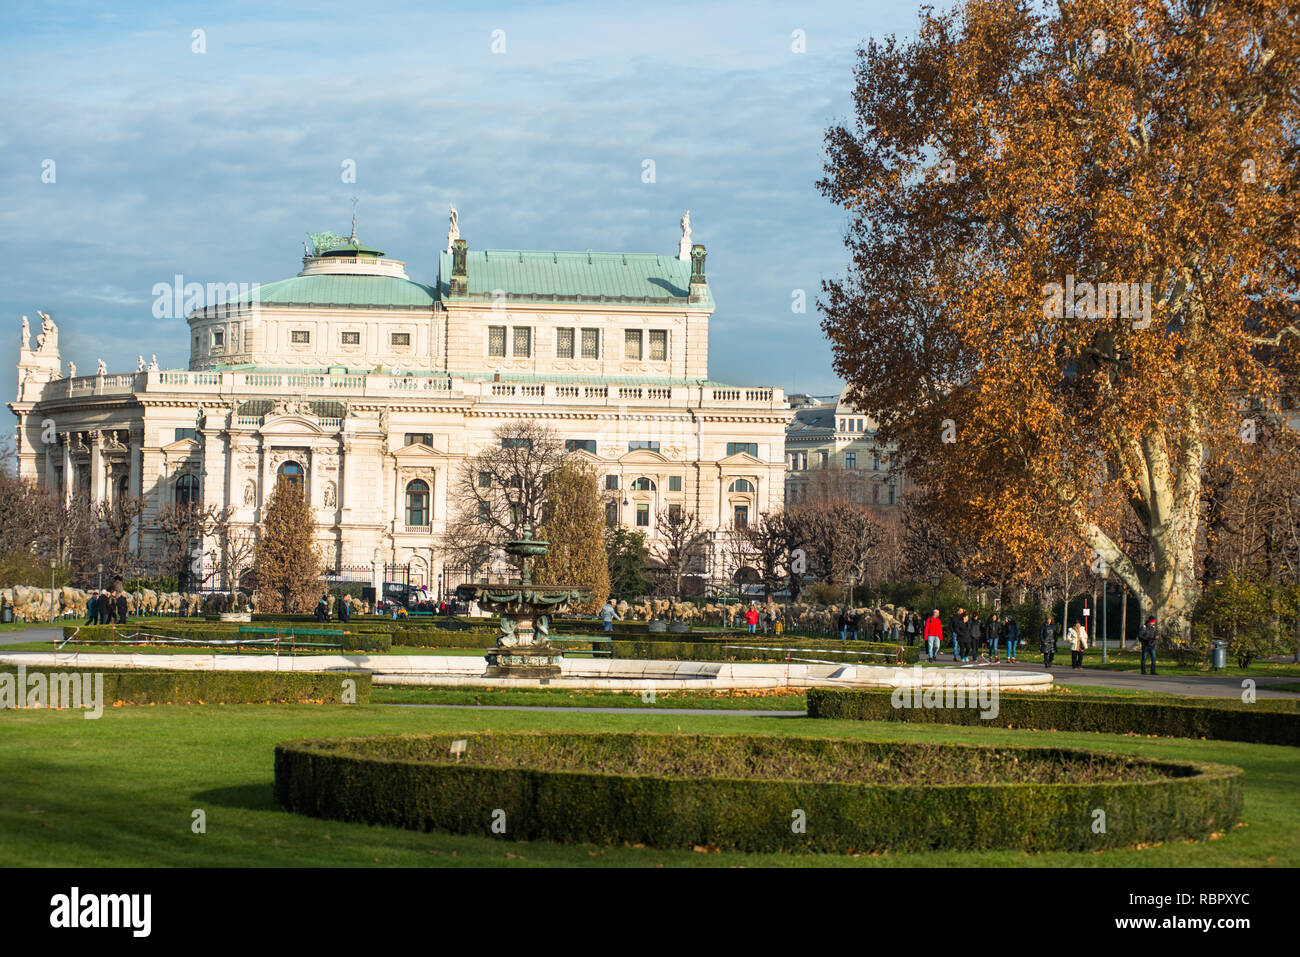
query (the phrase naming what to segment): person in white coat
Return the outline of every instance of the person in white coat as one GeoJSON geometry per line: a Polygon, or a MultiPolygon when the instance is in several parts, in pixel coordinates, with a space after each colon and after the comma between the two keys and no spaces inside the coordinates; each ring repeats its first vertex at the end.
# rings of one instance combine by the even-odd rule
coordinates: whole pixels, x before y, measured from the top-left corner
{"type": "Polygon", "coordinates": [[[1088,646],[1087,630],[1081,621],[1076,621],[1070,628],[1067,636],[1067,640],[1071,648],[1071,669],[1082,669],[1084,651],[1088,646]]]}

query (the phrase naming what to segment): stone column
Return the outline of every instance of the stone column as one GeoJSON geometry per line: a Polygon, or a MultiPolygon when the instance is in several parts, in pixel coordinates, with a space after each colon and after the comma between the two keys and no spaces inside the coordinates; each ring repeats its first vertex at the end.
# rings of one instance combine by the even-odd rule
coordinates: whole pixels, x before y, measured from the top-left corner
{"type": "Polygon", "coordinates": [[[63,433],[63,486],[60,490],[66,507],[70,503],[73,481],[71,452],[72,432],[63,433]]]}
{"type": "Polygon", "coordinates": [[[105,468],[104,457],[102,453],[103,439],[103,431],[95,430],[89,434],[90,442],[90,497],[92,502],[99,502],[105,500],[105,468]]]}

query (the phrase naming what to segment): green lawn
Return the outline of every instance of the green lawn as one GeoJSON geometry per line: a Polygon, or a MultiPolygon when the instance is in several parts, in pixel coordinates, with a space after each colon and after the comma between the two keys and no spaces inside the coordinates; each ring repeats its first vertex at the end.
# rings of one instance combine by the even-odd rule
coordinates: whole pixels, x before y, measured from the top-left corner
{"type": "Polygon", "coordinates": [[[716,692],[668,691],[656,692],[653,702],[647,700],[639,689],[623,692],[549,688],[527,689],[471,688],[444,688],[421,686],[375,685],[372,690],[372,700],[377,703],[517,706],[540,707],[655,707],[673,709],[787,710],[795,712],[806,711],[806,695],[793,689],[776,693],[737,690],[716,692]]]}
{"type": "Polygon", "coordinates": [[[0,866],[185,866],[642,865],[789,865],[1300,866],[1300,764],[1297,749],[1240,743],[1035,732],[964,727],[727,716],[503,711],[295,705],[291,706],[169,706],[112,708],[98,721],[88,721],[75,711],[0,711],[0,866]],[[1235,764],[1247,770],[1245,824],[1213,840],[1086,854],[1055,853],[1033,856],[1012,852],[893,854],[873,857],[713,854],[686,851],[512,842],[498,838],[410,832],[305,818],[278,811],[271,798],[273,745],[302,736],[549,727],[553,728],[825,735],[888,740],[1083,746],[1145,757],[1190,758],[1235,764]],[[207,834],[191,833],[192,811],[206,811],[207,834]]]}

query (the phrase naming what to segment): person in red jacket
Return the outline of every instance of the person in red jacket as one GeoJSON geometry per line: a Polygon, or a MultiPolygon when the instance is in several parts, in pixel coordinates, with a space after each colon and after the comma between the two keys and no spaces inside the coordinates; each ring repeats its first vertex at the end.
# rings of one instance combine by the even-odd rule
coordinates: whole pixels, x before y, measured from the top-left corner
{"type": "Polygon", "coordinates": [[[752,604],[745,614],[745,620],[750,634],[755,634],[757,625],[759,620],[759,612],[752,604]]]}
{"type": "Polygon", "coordinates": [[[942,625],[939,611],[936,607],[932,612],[931,616],[926,619],[923,635],[926,646],[928,660],[936,661],[943,635],[942,625]]]}

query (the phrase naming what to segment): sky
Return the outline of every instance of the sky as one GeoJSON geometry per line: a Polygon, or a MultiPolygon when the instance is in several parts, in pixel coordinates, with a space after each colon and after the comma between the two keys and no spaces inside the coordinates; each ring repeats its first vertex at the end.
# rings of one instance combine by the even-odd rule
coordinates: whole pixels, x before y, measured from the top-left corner
{"type": "Polygon", "coordinates": [[[110,5],[6,0],[0,18],[0,221],[8,238],[0,274],[0,328],[8,324],[13,361],[0,365],[0,391],[13,397],[21,315],[39,330],[38,308],[58,322],[62,355],[90,375],[101,356],[111,372],[134,371],[138,354],[156,354],[163,369],[188,367],[185,318],[154,319],[152,287],[181,273],[187,282],[270,282],[297,274],[306,231],[349,232],[353,197],[358,199],[358,238],[405,262],[411,278],[432,283],[446,238],[448,203],[454,203],[469,247],[676,253],[682,212],[691,210],[693,240],[708,247],[707,273],[717,306],[710,329],[710,376],[721,381],[821,394],[839,391],[816,305],[822,280],[844,275],[846,217],[817,192],[826,127],[849,119],[856,51],[868,37],[915,35],[918,4],[880,2],[726,3],[119,3],[110,5]],[[796,289],[806,295],[806,312],[792,310],[796,289]]]}

